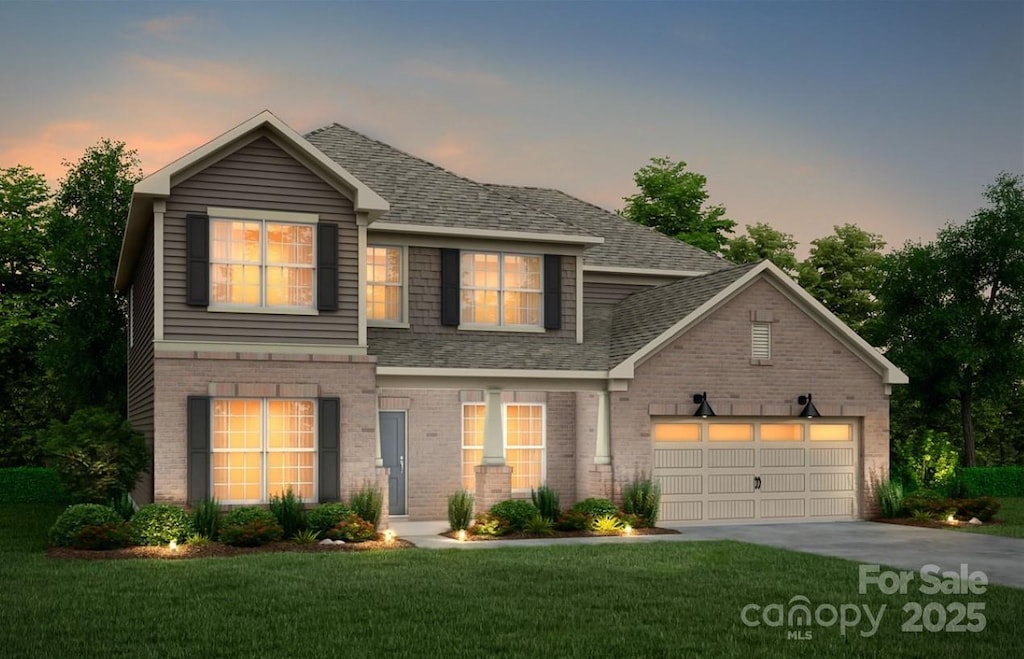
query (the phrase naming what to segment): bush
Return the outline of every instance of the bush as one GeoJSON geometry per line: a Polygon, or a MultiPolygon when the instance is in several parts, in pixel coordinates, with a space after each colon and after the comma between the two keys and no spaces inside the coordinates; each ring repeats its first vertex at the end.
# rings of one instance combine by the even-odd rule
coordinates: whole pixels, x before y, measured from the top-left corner
{"type": "Polygon", "coordinates": [[[641,519],[641,524],[637,527],[652,527],[656,525],[659,509],[661,492],[660,484],[644,475],[640,475],[623,487],[623,510],[626,514],[635,515],[641,519]]]}
{"type": "Polygon", "coordinates": [[[904,513],[904,501],[905,497],[904,493],[903,486],[899,481],[890,478],[883,482],[877,482],[875,485],[875,497],[878,504],[881,517],[889,519],[898,517],[904,513]]]}
{"type": "Polygon", "coordinates": [[[587,529],[590,523],[591,517],[586,512],[578,510],[571,509],[562,513],[557,521],[554,525],[556,529],[566,531],[575,531],[587,529]]]}
{"type": "Polygon", "coordinates": [[[85,408],[74,413],[66,424],[54,423],[45,434],[45,444],[49,453],[54,456],[56,468],[70,497],[75,501],[90,502],[104,502],[134,488],[141,474],[149,469],[150,455],[143,435],[132,429],[129,423],[118,415],[101,408],[85,408]]]}
{"type": "Polygon", "coordinates": [[[498,503],[491,507],[490,514],[499,519],[512,531],[517,532],[522,531],[533,516],[539,513],[538,509],[530,502],[522,499],[510,499],[498,503]]]}
{"type": "Polygon", "coordinates": [[[1024,497],[1024,467],[1018,466],[1005,466],[1001,467],[976,467],[960,468],[959,473],[964,485],[964,495],[970,497],[992,496],[999,497],[1024,497]]]}
{"type": "Polygon", "coordinates": [[[126,492],[122,492],[119,496],[111,499],[107,504],[112,508],[127,522],[131,520],[136,511],[134,502],[130,494],[126,492]]]}
{"type": "Polygon", "coordinates": [[[524,529],[528,533],[536,535],[549,536],[553,534],[553,525],[552,521],[541,516],[541,514],[537,513],[528,521],[524,529]]]}
{"type": "Polygon", "coordinates": [[[959,462],[959,452],[947,433],[926,429],[918,429],[905,438],[894,443],[892,448],[896,462],[900,465],[900,475],[907,480],[902,483],[912,491],[921,488],[945,487],[954,474],[959,462]]]}
{"type": "Polygon", "coordinates": [[[230,511],[221,522],[220,537],[222,541],[230,545],[252,547],[280,540],[283,534],[283,530],[273,513],[266,509],[255,507],[243,507],[230,511]]]}
{"type": "Polygon", "coordinates": [[[133,544],[133,535],[130,525],[124,521],[119,521],[81,527],[73,536],[70,546],[77,549],[92,550],[103,550],[120,548],[129,546],[133,544]]]}
{"type": "Polygon", "coordinates": [[[306,515],[303,503],[299,500],[290,486],[283,496],[274,495],[270,498],[269,508],[281,526],[285,537],[289,538],[294,536],[298,532],[306,528],[306,515]]]}
{"type": "Polygon", "coordinates": [[[968,521],[972,518],[976,518],[982,522],[990,522],[1002,505],[995,499],[991,497],[981,497],[974,499],[962,499],[955,502],[957,507],[956,518],[964,521],[968,521]]]}
{"type": "Polygon", "coordinates": [[[929,519],[946,520],[951,515],[955,514],[957,510],[957,503],[953,500],[928,491],[922,491],[909,496],[904,499],[903,506],[905,513],[917,519],[923,515],[927,515],[929,519]]]}
{"type": "Polygon", "coordinates": [[[460,490],[449,496],[447,505],[449,526],[451,530],[456,531],[468,529],[473,520],[473,516],[474,496],[466,490],[460,490]]]}
{"type": "Polygon", "coordinates": [[[589,498],[574,504],[570,510],[583,513],[592,518],[601,517],[611,515],[613,516],[618,514],[618,509],[610,500],[602,498],[589,498]]]}
{"type": "Polygon", "coordinates": [[[500,536],[505,534],[510,530],[505,521],[489,513],[485,513],[477,514],[472,531],[475,535],[490,536],[500,536]]]}
{"type": "Polygon", "coordinates": [[[531,500],[533,504],[539,511],[541,517],[546,520],[553,523],[558,519],[560,512],[559,501],[559,497],[557,493],[546,485],[544,485],[535,490],[531,490],[531,500]]]}
{"type": "Polygon", "coordinates": [[[327,532],[326,537],[333,540],[343,540],[347,542],[357,543],[376,539],[377,533],[373,524],[363,519],[354,513],[351,513],[327,532]]]}
{"type": "Polygon", "coordinates": [[[181,542],[194,531],[191,517],[181,508],[167,504],[150,504],[140,508],[132,518],[131,526],[136,542],[141,545],[158,545],[167,544],[172,541],[181,542]]]}
{"type": "Polygon", "coordinates": [[[57,519],[49,531],[49,542],[55,546],[71,546],[75,536],[82,528],[112,523],[122,523],[122,519],[118,513],[108,506],[97,504],[76,504],[68,507],[57,519]]]}
{"type": "Polygon", "coordinates": [[[366,484],[361,489],[351,496],[350,505],[351,509],[361,518],[366,521],[370,522],[374,529],[378,527],[381,515],[383,502],[383,494],[380,488],[374,484],[366,484]]]}
{"type": "Polygon", "coordinates": [[[193,526],[196,532],[210,540],[215,540],[218,538],[221,521],[221,507],[218,501],[214,498],[207,498],[194,505],[192,516],[193,526]]]}
{"type": "Polygon", "coordinates": [[[67,497],[64,488],[57,471],[51,468],[41,467],[14,467],[0,469],[0,504],[13,503],[66,503],[67,497]]]}
{"type": "Polygon", "coordinates": [[[335,502],[322,504],[307,512],[306,517],[306,524],[308,529],[319,533],[323,538],[329,531],[354,511],[343,503],[335,502]]]}
{"type": "Polygon", "coordinates": [[[620,534],[623,530],[623,523],[614,515],[604,515],[593,519],[589,529],[595,533],[603,535],[614,534],[620,534]]]}

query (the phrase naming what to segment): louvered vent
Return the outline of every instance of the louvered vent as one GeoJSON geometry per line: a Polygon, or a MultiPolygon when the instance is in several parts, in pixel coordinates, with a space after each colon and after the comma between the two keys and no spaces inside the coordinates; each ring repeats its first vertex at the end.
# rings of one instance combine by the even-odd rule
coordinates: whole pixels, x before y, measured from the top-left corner
{"type": "Polygon", "coordinates": [[[765,360],[771,359],[771,324],[766,322],[754,322],[752,325],[752,359],[765,360]]]}

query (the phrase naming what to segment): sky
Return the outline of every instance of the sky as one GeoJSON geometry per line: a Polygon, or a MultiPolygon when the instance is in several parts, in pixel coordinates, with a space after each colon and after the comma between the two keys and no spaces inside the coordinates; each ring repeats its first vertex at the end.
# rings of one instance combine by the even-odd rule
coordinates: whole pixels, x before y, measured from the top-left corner
{"type": "Polygon", "coordinates": [[[948,1],[868,2],[333,2],[0,2],[0,166],[29,165],[56,183],[65,167],[103,137],[120,140],[137,150],[147,174],[267,108],[301,133],[336,121],[473,179],[488,182],[555,187],[614,211],[634,192],[633,173],[655,156],[667,156],[706,176],[712,203],[723,204],[738,226],[764,221],[795,236],[804,255],[812,239],[830,234],[836,224],[855,223],[898,247],[908,240],[931,240],[944,223],[964,221],[984,204],[982,193],[1001,171],[1024,174],[1024,2],[948,1]]]}

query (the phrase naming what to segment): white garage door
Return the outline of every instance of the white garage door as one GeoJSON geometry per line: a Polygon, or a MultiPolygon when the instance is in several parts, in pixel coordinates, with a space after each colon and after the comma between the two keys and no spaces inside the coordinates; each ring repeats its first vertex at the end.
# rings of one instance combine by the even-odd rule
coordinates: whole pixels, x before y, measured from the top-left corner
{"type": "Polygon", "coordinates": [[[859,443],[858,425],[854,419],[793,420],[789,419],[732,419],[728,420],[652,417],[653,475],[662,487],[660,520],[668,522],[724,522],[850,519],[857,515],[857,481],[855,477],[859,443]]]}

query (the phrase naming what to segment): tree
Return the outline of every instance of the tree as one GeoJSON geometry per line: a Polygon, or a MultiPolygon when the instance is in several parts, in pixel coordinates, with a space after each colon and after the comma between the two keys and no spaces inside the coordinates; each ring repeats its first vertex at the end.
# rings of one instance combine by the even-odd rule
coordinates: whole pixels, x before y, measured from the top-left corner
{"type": "Polygon", "coordinates": [[[780,232],[766,223],[756,223],[752,225],[746,225],[746,235],[730,239],[721,253],[727,259],[738,264],[752,263],[766,259],[788,274],[793,275],[798,267],[794,251],[798,243],[791,234],[780,232]]]}
{"type": "Polygon", "coordinates": [[[55,273],[56,335],[46,346],[47,365],[57,376],[61,397],[70,410],[95,404],[123,413],[126,399],[125,371],[126,367],[126,297],[114,290],[113,283],[133,186],[142,177],[137,155],[121,142],[102,140],[87,150],[77,163],[64,162],[68,170],[56,194],[56,212],[48,227],[49,263],[55,273]]]}
{"type": "Polygon", "coordinates": [[[652,158],[650,163],[635,173],[634,179],[639,190],[637,194],[624,198],[626,205],[622,212],[625,217],[694,246],[713,253],[719,252],[727,241],[726,233],[731,233],[737,223],[725,217],[726,211],[722,205],[706,205],[709,196],[706,190],[706,177],[698,173],[686,171],[686,162],[674,162],[668,158],[652,158]]]}
{"type": "Polygon", "coordinates": [[[867,232],[852,224],[834,227],[835,234],[812,240],[809,257],[798,265],[798,280],[800,285],[853,329],[863,334],[868,324],[876,318],[878,313],[878,303],[876,295],[881,278],[882,248],[886,245],[881,236],[867,232]]]}
{"type": "Polygon", "coordinates": [[[958,405],[963,444],[962,459],[965,466],[976,465],[975,419],[979,402],[1003,404],[1018,391],[1024,376],[1024,177],[1002,173],[984,194],[989,204],[961,226],[947,225],[933,244],[910,244],[885,259],[883,279],[879,290],[882,312],[875,337],[887,346],[889,357],[909,374],[911,391],[925,409],[939,409],[950,400],[958,405]]]}

